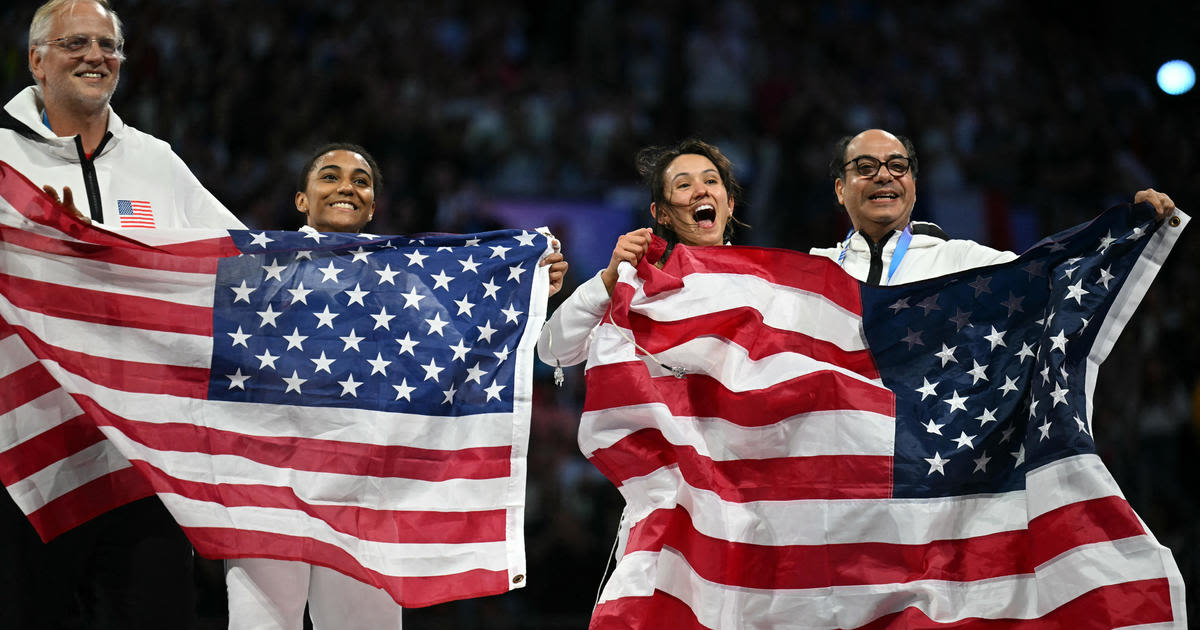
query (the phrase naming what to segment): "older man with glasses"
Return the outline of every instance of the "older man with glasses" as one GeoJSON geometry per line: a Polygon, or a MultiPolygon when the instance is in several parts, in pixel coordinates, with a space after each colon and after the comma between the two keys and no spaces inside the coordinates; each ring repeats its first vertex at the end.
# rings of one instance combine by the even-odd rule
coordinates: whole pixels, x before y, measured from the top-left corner
{"type": "Polygon", "coordinates": [[[0,113],[0,158],[40,185],[63,190],[64,202],[79,209],[93,221],[116,227],[243,227],[236,217],[202,186],[169,145],[124,123],[108,104],[118,84],[124,53],[124,39],[121,21],[105,0],[51,0],[36,10],[29,31],[28,64],[36,83],[17,94],[0,113]]]}
{"type": "MultiPolygon", "coordinates": [[[[935,224],[910,220],[916,197],[917,156],[912,141],[880,129],[871,129],[842,139],[836,144],[830,168],[838,201],[846,210],[853,227],[843,241],[833,248],[813,248],[810,253],[834,259],[850,276],[873,285],[901,284],[1012,260],[1016,254],[991,248],[969,240],[951,239],[935,224]]],[[[1135,194],[1134,203],[1145,201],[1154,205],[1160,219],[1174,211],[1174,204],[1167,195],[1148,189],[1135,194]]]]}
{"type": "MultiPolygon", "coordinates": [[[[104,0],[51,0],[36,10],[29,31],[28,64],[36,83],[17,94],[0,113],[0,158],[39,185],[63,192],[65,205],[80,210],[93,221],[114,227],[243,227],[234,215],[205,190],[168,144],[125,124],[109,106],[124,61],[122,23],[104,0]]],[[[18,505],[30,510],[49,498],[5,492],[0,503],[0,628],[189,628],[195,626],[196,602],[192,547],[157,496],[140,499],[95,518],[43,544],[18,505]]],[[[25,422],[19,406],[5,414],[11,422],[25,422]]]]}

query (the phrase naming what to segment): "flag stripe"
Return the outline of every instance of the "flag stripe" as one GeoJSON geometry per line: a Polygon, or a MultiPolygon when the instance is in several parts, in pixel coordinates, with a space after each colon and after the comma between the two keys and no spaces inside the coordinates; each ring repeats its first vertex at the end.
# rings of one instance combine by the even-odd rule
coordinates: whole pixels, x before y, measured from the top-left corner
{"type": "Polygon", "coordinates": [[[733,502],[798,500],[805,499],[879,498],[891,496],[891,458],[884,456],[816,456],[800,458],[775,458],[750,460],[714,461],[698,454],[693,447],[671,445],[658,430],[647,429],[632,434],[611,447],[593,452],[590,457],[593,464],[615,484],[620,485],[627,479],[643,476],[661,467],[678,466],[687,483],[694,488],[713,491],[724,500],[733,502]]]}
{"type": "MultiPolygon", "coordinates": [[[[883,614],[895,613],[908,608],[919,610],[937,623],[949,623],[972,618],[1034,620],[1101,586],[1083,578],[1098,568],[1122,582],[1161,579],[1144,560],[1155,555],[1152,542],[1140,537],[1126,541],[1080,548],[1040,568],[1038,572],[970,582],[948,582],[940,580],[802,589],[757,589],[717,584],[698,576],[677,552],[667,547],[661,553],[634,552],[625,557],[631,561],[614,573],[609,583],[619,585],[611,597],[607,590],[601,602],[618,601],[622,598],[650,596],[657,588],[686,602],[703,625],[718,630],[744,627],[749,613],[760,627],[785,627],[801,618],[812,628],[855,628],[866,625],[883,614]],[[634,571],[649,571],[651,578],[633,577],[634,571]]],[[[1170,613],[1170,601],[1158,600],[1144,623],[1161,622],[1164,609],[1170,613]]],[[[1085,627],[1093,617],[1075,620],[1085,627]]]]}
{"type": "MultiPolygon", "coordinates": [[[[103,291],[114,296],[130,295],[176,302],[182,305],[213,307],[213,286],[210,273],[181,270],[149,269],[73,255],[49,255],[42,252],[0,243],[0,251],[6,260],[6,273],[16,277],[59,285],[61,291],[71,290],[77,287],[103,291]],[[136,278],[136,282],[127,282],[131,278],[136,278]]],[[[103,253],[112,248],[97,248],[103,253]]]]}
{"type": "Polygon", "coordinates": [[[787,352],[802,354],[815,360],[852,371],[870,379],[878,379],[879,375],[870,353],[865,350],[850,351],[842,349],[830,342],[795,331],[773,328],[765,323],[760,312],[754,308],[740,307],[675,321],[657,322],[639,313],[632,313],[629,319],[631,327],[640,344],[650,353],[658,353],[704,336],[717,336],[745,348],[750,359],[757,361],[775,354],[787,352]]]}
{"type": "MultiPolygon", "coordinates": [[[[61,534],[110,510],[133,501],[154,495],[154,490],[139,473],[130,466],[120,469],[108,471],[102,476],[85,483],[81,483],[54,498],[32,512],[27,512],[27,517],[42,539],[47,542],[61,534]]],[[[64,460],[64,469],[70,467],[72,461],[64,460]]]]}
{"type": "Polygon", "coordinates": [[[586,453],[609,447],[624,437],[654,423],[671,444],[691,446],[700,454],[715,460],[734,460],[752,454],[754,459],[780,457],[826,455],[873,455],[890,456],[893,448],[894,420],[882,414],[852,411],[815,412],[797,415],[773,425],[745,427],[721,418],[674,417],[665,404],[647,404],[638,406],[616,407],[583,413],[580,429],[580,448],[586,453]]]}
{"type": "Polygon", "coordinates": [[[686,508],[696,529],[706,535],[754,545],[799,545],[850,544],[861,541],[909,545],[921,545],[943,540],[991,535],[1026,527],[1034,509],[1045,515],[1076,503],[1121,496],[1111,476],[1096,474],[1091,484],[1058,483],[1063,479],[1103,471],[1103,464],[1095,454],[1055,461],[1030,474],[1028,491],[920,499],[893,499],[886,503],[855,500],[726,502],[713,492],[691,488],[677,468],[665,468],[625,482],[621,488],[624,495],[635,498],[666,497],[658,503],[631,502],[627,518],[636,522],[660,509],[686,508]],[[788,523],[787,527],[767,528],[762,523],[788,523]],[[1049,500],[1039,501],[1038,497],[1049,495],[1049,500]]]}
{"type": "Polygon", "coordinates": [[[0,251],[7,251],[14,255],[24,257],[50,257],[85,260],[142,269],[211,275],[216,272],[217,261],[204,255],[214,252],[236,253],[236,249],[228,238],[203,241],[186,245],[150,247],[141,244],[137,247],[114,247],[114,245],[127,245],[134,241],[110,233],[86,242],[67,240],[30,232],[0,224],[0,251]]]}
{"type": "Polygon", "coordinates": [[[40,363],[32,363],[5,376],[0,379],[0,415],[5,414],[38,398],[58,388],[57,383],[40,363]]]}
{"type": "Polygon", "coordinates": [[[206,427],[190,423],[174,422],[151,423],[136,421],[116,415],[85,396],[75,396],[79,405],[96,423],[117,428],[127,437],[145,447],[159,451],[200,452],[215,455],[237,455],[267,466],[336,474],[438,481],[454,479],[484,479],[509,477],[511,448],[506,446],[466,448],[454,450],[436,450],[396,445],[388,446],[315,438],[254,436],[252,441],[243,433],[206,427]]]}
{"type": "Polygon", "coordinates": [[[378,509],[480,510],[496,507],[495,497],[508,488],[509,478],[466,479],[458,478],[436,481],[399,477],[374,477],[272,466],[236,455],[214,455],[204,452],[182,451],[160,451],[145,448],[110,425],[103,424],[104,419],[97,419],[109,441],[122,452],[136,452],[140,454],[139,461],[158,469],[172,471],[172,478],[182,483],[191,482],[210,483],[214,481],[213,468],[221,472],[220,483],[255,484],[293,488],[303,500],[319,503],[334,499],[348,505],[368,506],[378,509]]]}
{"type": "Polygon", "coordinates": [[[40,337],[23,328],[18,328],[18,333],[37,356],[54,356],[57,364],[67,371],[75,374],[102,377],[106,386],[133,392],[170,395],[188,398],[205,398],[208,390],[209,369],[203,368],[107,358],[84,351],[70,350],[43,342],[40,337]]]}
{"type": "MultiPolygon", "coordinates": [[[[922,630],[965,628],[979,628],[985,630],[1055,630],[1062,628],[1101,630],[1170,621],[1169,586],[1166,578],[1134,581],[1096,588],[1049,612],[1041,618],[1028,620],[968,618],[949,622],[936,622],[917,608],[907,608],[900,612],[887,615],[857,628],[857,630],[880,630],[891,628],[922,630]],[[1096,618],[1090,613],[1098,609],[1112,612],[1104,618],[1096,618]]],[[[700,623],[686,603],[662,591],[656,591],[649,597],[633,597],[601,604],[595,612],[590,628],[594,630],[618,630],[647,627],[700,630],[709,628],[700,623]]]]}
{"type": "Polygon", "coordinates": [[[386,588],[389,592],[403,595],[395,598],[407,607],[421,607],[443,602],[445,592],[461,592],[463,598],[489,595],[509,590],[509,577],[507,571],[475,569],[452,574],[412,577],[392,576],[365,568],[339,547],[325,542],[248,530],[232,530],[208,527],[184,527],[187,537],[222,557],[270,557],[283,560],[298,560],[334,569],[362,581],[386,588]],[[252,555],[246,554],[247,549],[263,550],[252,555]],[[304,550],[304,555],[297,554],[295,550],[304,550]],[[273,555],[265,550],[277,551],[273,555]]]}
{"type": "Polygon", "coordinates": [[[110,293],[79,287],[66,290],[59,285],[0,274],[0,289],[14,307],[58,318],[67,317],[83,322],[198,335],[212,335],[211,309],[138,296],[118,296],[110,293]],[[46,295],[54,295],[55,299],[47,300],[46,295]],[[103,310],[96,310],[99,304],[104,304],[103,310]]]}
{"type": "Polygon", "coordinates": [[[78,452],[105,439],[98,427],[83,415],[79,415],[46,430],[10,448],[10,455],[0,460],[0,477],[6,484],[13,483],[37,472],[61,459],[64,453],[78,452]]]}
{"type": "Polygon", "coordinates": [[[168,492],[189,500],[224,505],[235,508],[254,508],[255,512],[268,513],[274,510],[291,518],[301,518],[300,514],[319,520],[335,532],[350,535],[362,540],[394,544],[443,544],[497,542],[505,539],[505,510],[499,510],[381,510],[352,505],[324,504],[302,500],[292,488],[259,484],[207,483],[184,480],[164,474],[161,470],[143,461],[135,461],[134,465],[159,492],[168,492]]]}
{"type": "Polygon", "coordinates": [[[641,364],[631,369],[630,364],[600,364],[588,367],[588,377],[597,384],[587,390],[584,407],[585,412],[610,408],[664,402],[675,417],[720,417],[737,425],[750,427],[772,425],[780,420],[807,413],[848,409],[890,416],[894,416],[895,398],[891,391],[835,371],[826,370],[803,374],[756,389],[737,390],[706,374],[688,374],[684,380],[668,376],[652,377],[641,364]],[[803,396],[796,395],[796,391],[806,392],[803,396]]]}
{"type": "MultiPolygon", "coordinates": [[[[865,350],[865,339],[862,333],[860,315],[828,300],[824,296],[773,284],[752,276],[733,274],[697,274],[685,277],[684,285],[668,306],[664,306],[661,300],[647,299],[640,304],[637,312],[656,321],[673,322],[736,309],[753,308],[761,313],[758,319],[768,326],[781,330],[790,330],[827,343],[848,352],[865,350]]],[[[627,283],[616,283],[612,299],[623,302],[643,293],[627,283]]],[[[613,323],[624,328],[631,328],[625,312],[612,312],[613,323]]]]}
{"type": "Polygon", "coordinates": [[[656,590],[651,596],[629,597],[599,604],[595,609],[589,626],[589,630],[632,630],[640,628],[669,628],[673,630],[710,630],[705,626],[700,624],[695,615],[685,602],[669,594],[656,590]]]}
{"type": "MultiPolygon", "coordinates": [[[[388,413],[360,409],[331,407],[298,407],[291,405],[257,404],[253,414],[235,413],[246,408],[244,404],[222,401],[207,401],[211,412],[206,419],[206,427],[246,435],[250,439],[261,437],[268,439],[322,436],[339,441],[389,446],[400,445],[439,451],[510,445],[512,429],[501,414],[480,414],[441,418],[435,423],[425,423],[418,414],[388,413]]],[[[194,401],[165,395],[125,392],[93,384],[88,390],[91,398],[114,415],[134,421],[151,423],[176,422],[193,411],[194,401]]],[[[74,387],[84,380],[50,364],[58,381],[74,387]]]]}
{"type": "Polygon", "coordinates": [[[771,248],[741,247],[732,250],[721,247],[709,247],[702,250],[693,249],[694,255],[674,258],[678,274],[728,274],[735,279],[740,275],[749,280],[761,278],[775,285],[794,289],[821,296],[848,312],[862,313],[858,282],[836,269],[836,264],[829,260],[771,248]],[[804,264],[788,264],[802,258],[804,264]]]}
{"type": "Polygon", "coordinates": [[[684,557],[694,572],[705,579],[723,584],[762,589],[808,589],[838,586],[912,582],[922,580],[972,581],[1033,572],[1035,568],[1074,547],[1144,535],[1136,516],[1119,500],[1100,500],[1063,507],[1052,519],[1032,523],[1029,529],[914,545],[862,542],[842,544],[792,546],[767,546],[732,542],[698,533],[691,523],[690,515],[682,508],[655,511],[632,529],[626,551],[660,551],[665,545],[684,557]],[[1085,519],[1096,519],[1092,525],[1063,529],[1064,523],[1088,523],[1085,519]]]}
{"type": "MultiPolygon", "coordinates": [[[[503,541],[490,541],[458,543],[386,542],[362,539],[353,534],[340,532],[315,516],[299,511],[258,506],[227,506],[174,493],[160,493],[160,497],[184,528],[215,528],[265,532],[279,536],[301,538],[312,543],[346,546],[353,541],[353,547],[361,547],[356,565],[391,576],[432,576],[457,573],[476,569],[501,570],[506,566],[503,541]]],[[[257,557],[268,557],[259,555],[260,548],[245,550],[257,557]]],[[[136,462],[135,467],[149,471],[144,462],[136,462]]],[[[303,553],[303,547],[293,553],[303,553]]]]}

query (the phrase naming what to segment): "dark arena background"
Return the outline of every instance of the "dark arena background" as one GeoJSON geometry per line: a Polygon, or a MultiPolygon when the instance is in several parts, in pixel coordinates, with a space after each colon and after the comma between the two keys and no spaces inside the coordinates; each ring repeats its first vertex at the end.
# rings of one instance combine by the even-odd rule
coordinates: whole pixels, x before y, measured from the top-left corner
{"type": "MultiPolygon", "coordinates": [[[[739,217],[753,228],[739,231],[734,242],[797,249],[833,245],[848,229],[826,167],[838,137],[876,126],[912,137],[921,162],[915,218],[938,222],[950,235],[1016,251],[1153,186],[1194,216],[1200,211],[1200,89],[1169,95],[1155,80],[1160,65],[1177,58],[1200,64],[1200,3],[920,2],[656,2],[535,0],[482,2],[152,1],[113,0],[126,26],[127,56],[113,107],[127,123],[170,142],[203,184],[251,228],[295,228],[302,222],[292,203],[297,170],[312,148],[334,139],[361,143],[376,156],[385,178],[372,233],[456,232],[547,225],[561,238],[571,267],[560,299],[606,264],[617,235],[649,223],[648,195],[637,179],[632,156],[642,146],[696,136],[717,144],[731,158],[746,192],[737,202],[739,217]]],[[[1173,550],[1186,582],[1192,619],[1200,570],[1200,486],[1194,457],[1200,446],[1200,239],[1195,226],[1184,235],[1102,370],[1095,398],[1093,427],[1103,458],[1152,532],[1173,550]]],[[[554,387],[549,368],[539,364],[531,443],[527,514],[528,587],[506,595],[406,611],[405,629],[585,628],[622,510],[619,494],[579,455],[575,437],[585,384],[581,368],[569,369],[564,387],[554,387]]],[[[5,101],[32,82],[27,66],[27,29],[37,1],[9,0],[0,9],[0,95],[5,101]]],[[[200,561],[202,627],[225,628],[224,587],[220,562],[200,561]]]]}

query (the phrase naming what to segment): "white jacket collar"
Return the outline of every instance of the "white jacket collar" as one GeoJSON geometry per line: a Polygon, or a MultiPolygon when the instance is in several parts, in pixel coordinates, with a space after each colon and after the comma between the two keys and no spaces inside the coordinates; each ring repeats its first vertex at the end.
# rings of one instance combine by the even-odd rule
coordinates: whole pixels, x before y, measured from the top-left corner
{"type": "MultiPolygon", "coordinates": [[[[52,130],[42,122],[43,100],[41,86],[34,85],[26,88],[13,97],[5,106],[5,111],[18,121],[27,127],[30,133],[38,138],[50,147],[52,153],[61,158],[77,162],[79,158],[73,136],[67,137],[56,136],[52,130]]],[[[114,136],[105,145],[101,153],[109,153],[123,136],[126,125],[109,105],[108,110],[108,119],[107,130],[114,136]]],[[[30,135],[28,132],[21,135],[30,135]]]]}

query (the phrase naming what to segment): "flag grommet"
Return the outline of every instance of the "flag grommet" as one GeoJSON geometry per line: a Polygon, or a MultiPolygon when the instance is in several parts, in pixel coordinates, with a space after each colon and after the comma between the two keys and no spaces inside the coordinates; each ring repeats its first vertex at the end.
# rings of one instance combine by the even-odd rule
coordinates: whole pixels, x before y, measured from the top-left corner
{"type": "Polygon", "coordinates": [[[518,584],[524,581],[524,574],[518,574],[511,579],[514,584],[518,584]]]}
{"type": "Polygon", "coordinates": [[[1175,215],[1170,217],[1169,222],[1170,227],[1177,227],[1181,224],[1181,220],[1179,216],[1175,215]]]}

